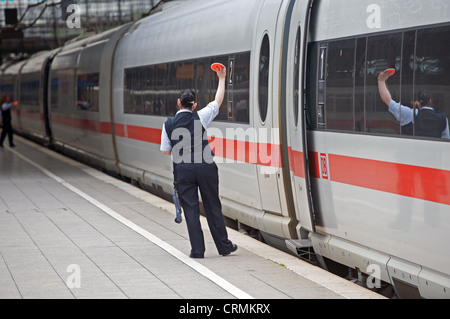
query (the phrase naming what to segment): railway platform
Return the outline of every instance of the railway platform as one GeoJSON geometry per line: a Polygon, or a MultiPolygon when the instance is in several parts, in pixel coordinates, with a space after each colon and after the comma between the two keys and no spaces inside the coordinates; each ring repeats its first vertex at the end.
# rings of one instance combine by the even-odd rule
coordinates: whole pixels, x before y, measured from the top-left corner
{"type": "MultiPolygon", "coordinates": [[[[0,147],[0,299],[232,299],[377,299],[382,297],[361,287],[231,229],[228,230],[230,239],[240,247],[235,253],[225,257],[218,255],[205,221],[202,216],[207,251],[204,259],[189,259],[190,246],[185,223],[175,224],[173,204],[140,189],[22,138],[16,136],[16,148],[0,147]]],[[[189,303],[184,310],[189,311],[189,303]]]]}

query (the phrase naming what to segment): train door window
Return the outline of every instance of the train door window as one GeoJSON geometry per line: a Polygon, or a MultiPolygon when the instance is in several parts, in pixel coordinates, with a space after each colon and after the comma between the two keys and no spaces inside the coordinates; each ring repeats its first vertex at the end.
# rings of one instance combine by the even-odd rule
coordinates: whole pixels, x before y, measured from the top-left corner
{"type": "Polygon", "coordinates": [[[325,85],[327,65],[326,61],[327,61],[327,44],[321,44],[319,51],[318,81],[317,96],[317,124],[319,129],[326,129],[325,118],[325,92],[326,94],[325,85]]]}
{"type": "Polygon", "coordinates": [[[328,43],[327,56],[326,91],[326,100],[325,104],[326,110],[326,125],[327,129],[338,130],[353,131],[354,127],[354,111],[353,98],[354,94],[353,89],[353,76],[355,56],[355,39],[332,42],[328,43]]]}
{"type": "Polygon", "coordinates": [[[436,135],[435,137],[440,137],[449,138],[448,131],[447,119],[450,115],[450,95],[449,91],[450,79],[450,27],[431,28],[417,31],[416,63],[415,84],[416,98],[419,92],[425,92],[431,99],[431,105],[437,113],[441,113],[440,117],[447,118],[442,120],[438,116],[429,122],[434,128],[426,127],[419,127],[418,121],[415,126],[415,135],[433,137],[430,132],[435,131],[439,132],[440,136],[436,135]],[[443,121],[445,127],[443,133],[441,130],[443,121]]]}
{"type": "Polygon", "coordinates": [[[234,89],[233,85],[234,81],[234,56],[231,56],[228,61],[228,67],[227,72],[228,74],[226,82],[226,87],[228,88],[227,101],[227,108],[228,120],[231,121],[235,121],[236,119],[236,111],[234,106],[233,93],[234,89]]]}
{"type": "MultiPolygon", "coordinates": [[[[402,44],[402,33],[396,33],[387,35],[371,37],[368,39],[367,56],[367,64],[365,94],[366,131],[372,133],[400,134],[400,125],[393,115],[389,112],[387,107],[380,98],[378,88],[378,76],[381,71],[390,68],[394,68],[398,71],[400,71],[402,44]]],[[[394,76],[389,79],[388,86],[393,99],[400,99],[400,76],[394,76]]]]}
{"type": "Polygon", "coordinates": [[[300,63],[301,41],[301,28],[299,27],[297,31],[295,46],[294,64],[293,81],[294,86],[293,89],[293,101],[294,123],[296,127],[298,125],[299,109],[299,89],[300,91],[299,85],[300,69],[301,63],[300,63]]]}
{"type": "Polygon", "coordinates": [[[317,95],[318,72],[319,62],[318,63],[319,54],[318,43],[308,43],[308,53],[307,55],[308,61],[306,65],[306,88],[307,92],[306,97],[306,124],[308,130],[313,130],[317,129],[317,108],[318,104],[317,95]]]}
{"type": "Polygon", "coordinates": [[[269,38],[267,34],[264,37],[261,45],[259,61],[259,69],[258,92],[258,100],[260,116],[262,122],[265,123],[268,111],[269,85],[269,73],[270,51],[270,47],[269,38]]]}

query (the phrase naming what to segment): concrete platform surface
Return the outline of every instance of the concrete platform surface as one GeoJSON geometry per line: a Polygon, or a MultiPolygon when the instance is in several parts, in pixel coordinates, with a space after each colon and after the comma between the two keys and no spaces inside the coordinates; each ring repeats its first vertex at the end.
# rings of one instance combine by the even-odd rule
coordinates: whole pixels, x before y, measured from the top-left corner
{"type": "Polygon", "coordinates": [[[202,217],[207,250],[204,259],[189,259],[190,246],[185,222],[179,225],[174,222],[174,208],[172,204],[137,188],[24,139],[16,136],[16,148],[0,148],[0,299],[56,298],[61,299],[250,299],[322,299],[383,298],[378,295],[229,228],[229,238],[240,247],[234,254],[225,257],[218,255],[205,221],[202,217]]]}

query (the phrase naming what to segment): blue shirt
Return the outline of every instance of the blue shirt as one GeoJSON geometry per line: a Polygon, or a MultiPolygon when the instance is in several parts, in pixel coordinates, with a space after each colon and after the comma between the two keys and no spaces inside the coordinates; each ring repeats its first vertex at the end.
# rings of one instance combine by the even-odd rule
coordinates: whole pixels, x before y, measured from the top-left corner
{"type": "Polygon", "coordinates": [[[2,110],[5,111],[6,111],[12,107],[12,103],[8,103],[6,102],[2,104],[2,110]]]}
{"type": "MultiPolygon", "coordinates": [[[[402,105],[399,103],[392,100],[389,105],[389,112],[391,112],[400,123],[401,126],[404,126],[414,121],[414,116],[413,109],[409,107],[402,105]]],[[[442,138],[450,139],[450,134],[448,118],[446,120],[446,127],[444,131],[442,133],[442,138]]],[[[422,109],[429,109],[434,110],[433,108],[429,107],[422,107],[422,109]]],[[[418,109],[415,109],[416,116],[418,113],[418,109]]]]}
{"type": "MultiPolygon", "coordinates": [[[[218,102],[214,101],[210,103],[205,107],[197,112],[197,113],[204,128],[207,129],[216,116],[219,114],[219,107],[218,102]]],[[[163,125],[160,150],[163,152],[171,152],[172,148],[170,139],[165,129],[165,125],[163,125]]],[[[178,110],[177,114],[181,112],[193,112],[187,109],[183,109],[179,111],[178,110]]]]}

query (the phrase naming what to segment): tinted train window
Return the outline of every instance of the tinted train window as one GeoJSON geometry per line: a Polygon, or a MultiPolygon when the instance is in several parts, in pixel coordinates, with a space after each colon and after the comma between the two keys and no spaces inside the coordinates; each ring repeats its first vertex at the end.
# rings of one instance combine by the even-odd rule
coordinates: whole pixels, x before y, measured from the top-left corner
{"type": "MultiPolygon", "coordinates": [[[[425,92],[431,99],[431,105],[437,113],[443,113],[447,119],[450,115],[450,41],[450,27],[444,27],[440,28],[434,28],[423,30],[418,30],[417,35],[415,85],[415,97],[417,98],[419,92],[425,92]]],[[[415,133],[417,136],[421,130],[416,124],[415,133]]],[[[448,126],[446,125],[444,137],[448,138],[447,134],[448,126]]],[[[435,125],[440,125],[437,120],[435,125]]],[[[434,125],[431,122],[427,125],[434,125]]]]}
{"type": "MultiPolygon", "coordinates": [[[[401,74],[397,74],[401,82],[401,91],[400,96],[395,96],[394,98],[399,100],[403,105],[413,108],[414,104],[414,73],[415,57],[416,31],[409,31],[404,34],[403,39],[403,50],[401,66],[401,74]]],[[[400,127],[400,135],[413,135],[413,123],[409,123],[400,127]]],[[[393,81],[393,78],[389,79],[393,81]]]]}
{"type": "MultiPolygon", "coordinates": [[[[218,88],[213,89],[214,85],[217,85],[216,78],[215,80],[216,74],[210,71],[211,69],[210,67],[214,60],[214,59],[209,58],[197,60],[196,75],[196,81],[195,86],[197,89],[197,102],[199,110],[205,106],[211,101],[214,100],[215,89],[218,88]]],[[[218,115],[218,119],[219,118],[226,120],[226,116],[225,107],[222,105],[219,111],[223,113],[218,115]]],[[[224,63],[224,61],[220,62],[218,63],[224,63]]]]}
{"type": "Polygon", "coordinates": [[[300,69],[301,65],[300,62],[301,40],[301,31],[300,26],[297,31],[295,47],[294,64],[293,85],[294,83],[293,92],[293,104],[294,118],[294,122],[296,126],[298,125],[299,109],[299,89],[300,91],[299,84],[300,69]]]}
{"type": "Polygon", "coordinates": [[[355,39],[342,41],[328,43],[328,58],[326,78],[326,103],[325,101],[326,125],[327,129],[346,130],[353,130],[354,126],[353,115],[353,77],[355,50],[355,39]]]}
{"type": "Polygon", "coordinates": [[[365,132],[366,128],[365,113],[364,109],[365,105],[365,86],[366,58],[367,38],[357,38],[355,57],[355,69],[354,74],[355,82],[354,111],[355,131],[360,132],[365,132]]]}
{"type": "MultiPolygon", "coordinates": [[[[215,58],[207,58],[201,59],[197,61],[196,76],[196,86],[198,109],[199,110],[204,107],[215,98],[215,93],[218,85],[216,73],[211,71],[210,67],[212,63],[216,62],[228,65],[228,57],[217,57],[215,58]]],[[[227,115],[226,104],[226,100],[227,94],[225,94],[225,98],[223,103],[219,110],[219,114],[216,118],[216,120],[221,120],[225,121],[228,119],[227,115]]]]}
{"type": "Polygon", "coordinates": [[[99,110],[99,73],[91,74],[78,75],[77,90],[77,105],[79,110],[98,112],[99,110]]]}
{"type": "Polygon", "coordinates": [[[75,95],[74,70],[70,69],[60,69],[52,72],[51,77],[51,107],[55,110],[60,109],[61,111],[68,108],[73,109],[76,103],[75,99],[75,95]]]}
{"type": "Polygon", "coordinates": [[[22,109],[32,112],[39,112],[39,100],[40,78],[40,74],[23,75],[21,79],[20,89],[21,105],[22,109]]]}
{"type": "Polygon", "coordinates": [[[194,89],[197,93],[198,111],[214,99],[218,83],[216,74],[209,69],[213,62],[219,62],[228,65],[231,57],[234,61],[233,74],[234,83],[232,94],[228,94],[228,88],[220,112],[216,120],[244,122],[249,123],[249,115],[248,104],[240,101],[248,101],[249,95],[249,75],[250,53],[243,53],[230,56],[211,57],[194,60],[174,62],[126,69],[124,75],[124,89],[123,94],[124,112],[128,114],[163,116],[174,116],[177,111],[177,101],[182,92],[186,89],[194,89]],[[232,102],[232,111],[234,115],[230,118],[227,111],[227,96],[232,102]]]}
{"type": "MultiPolygon", "coordinates": [[[[249,106],[250,102],[249,99],[250,71],[249,56],[246,54],[238,54],[240,55],[235,55],[233,60],[232,75],[228,77],[228,82],[232,77],[232,95],[233,105],[232,115],[234,120],[238,122],[249,123],[249,106]]],[[[231,67],[230,62],[229,65],[231,67]]]]}
{"type": "Polygon", "coordinates": [[[9,81],[3,79],[4,83],[3,82],[0,86],[0,90],[1,94],[8,94],[10,98],[10,101],[15,101],[15,93],[14,95],[15,89],[15,85],[12,83],[6,83],[9,81]]]}
{"type": "Polygon", "coordinates": [[[307,122],[309,129],[326,129],[395,135],[414,135],[422,137],[434,137],[430,133],[433,129],[424,129],[429,133],[424,133],[422,116],[425,109],[418,111],[417,105],[419,92],[425,92],[432,100],[432,106],[439,115],[433,115],[434,120],[426,122],[444,128],[440,137],[449,138],[447,119],[450,113],[450,94],[448,89],[450,81],[450,26],[430,28],[366,37],[310,44],[309,64],[316,66],[308,72],[307,93],[312,96],[308,98],[307,122]],[[386,82],[393,100],[403,106],[398,114],[394,116],[380,98],[377,79],[380,72],[393,67],[397,72],[386,82]]]}
{"type": "Polygon", "coordinates": [[[59,83],[58,78],[52,78],[51,81],[50,85],[51,89],[51,95],[50,97],[51,101],[51,106],[52,110],[54,110],[58,109],[59,105],[58,100],[58,91],[59,83]]]}
{"type": "Polygon", "coordinates": [[[269,74],[270,49],[270,47],[268,35],[266,34],[263,39],[261,46],[259,62],[259,77],[258,86],[259,108],[261,121],[265,122],[267,116],[268,108],[268,98],[269,74]]]}
{"type": "Polygon", "coordinates": [[[366,57],[367,68],[365,92],[366,131],[376,133],[400,134],[400,124],[388,110],[386,105],[381,100],[378,89],[378,76],[380,72],[390,68],[395,68],[397,72],[397,76],[390,77],[387,84],[393,98],[396,97],[398,101],[400,94],[400,69],[402,41],[402,34],[393,34],[368,38],[367,59],[366,57]]]}

